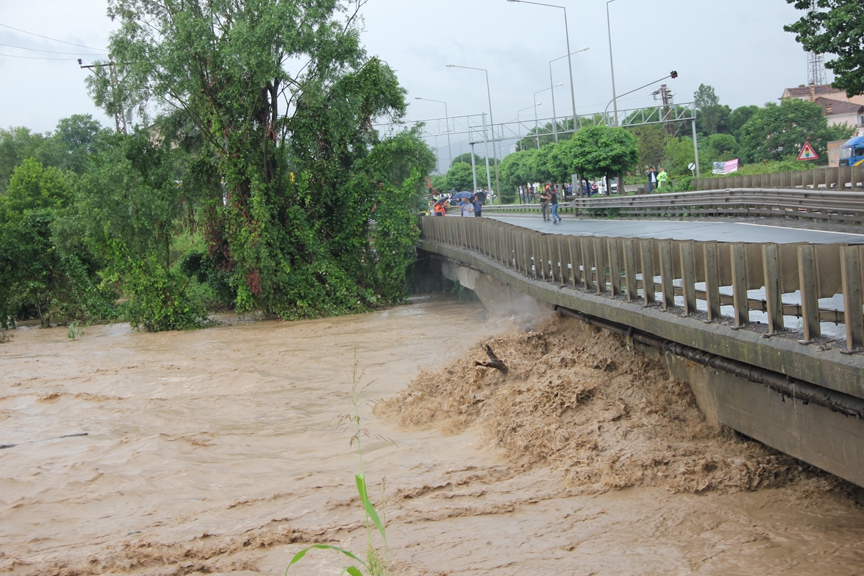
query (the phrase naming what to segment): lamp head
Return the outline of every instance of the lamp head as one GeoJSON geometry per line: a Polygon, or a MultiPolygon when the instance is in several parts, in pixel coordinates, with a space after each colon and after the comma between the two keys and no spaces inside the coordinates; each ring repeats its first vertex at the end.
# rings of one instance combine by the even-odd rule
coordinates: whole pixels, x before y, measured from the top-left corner
{"type": "Polygon", "coordinates": [[[446,64],[446,67],[451,68],[455,67],[455,65],[453,64],[446,64]]]}

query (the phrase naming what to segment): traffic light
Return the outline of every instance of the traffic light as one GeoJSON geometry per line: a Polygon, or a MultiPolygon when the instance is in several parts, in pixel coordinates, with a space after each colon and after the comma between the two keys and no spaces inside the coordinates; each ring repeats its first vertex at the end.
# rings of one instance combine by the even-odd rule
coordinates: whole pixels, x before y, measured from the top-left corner
{"type": "Polygon", "coordinates": [[[678,77],[678,75],[677,71],[673,70],[672,72],[671,70],[670,76],[673,80],[674,79],[678,77]]]}

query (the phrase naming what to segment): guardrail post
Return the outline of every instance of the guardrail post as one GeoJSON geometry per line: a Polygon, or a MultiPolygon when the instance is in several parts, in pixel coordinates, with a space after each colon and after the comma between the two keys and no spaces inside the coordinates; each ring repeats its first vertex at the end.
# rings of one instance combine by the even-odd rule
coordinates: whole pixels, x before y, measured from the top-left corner
{"type": "Polygon", "coordinates": [[[654,240],[645,239],[640,241],[642,267],[643,285],[643,293],[645,306],[656,303],[656,297],[654,279],[653,244],[654,240]]]}
{"type": "Polygon", "coordinates": [[[741,327],[749,324],[749,305],[747,285],[745,249],[744,245],[739,243],[731,245],[731,256],[733,301],[735,325],[741,327]]]}
{"type": "Polygon", "coordinates": [[[860,251],[858,247],[841,247],[841,275],[842,279],[847,343],[847,350],[858,350],[864,347],[864,315],[862,315],[862,293],[860,251]]]}
{"type": "Polygon", "coordinates": [[[536,281],[538,279],[540,274],[539,265],[540,264],[538,256],[539,252],[539,234],[533,233],[531,239],[531,250],[530,254],[533,271],[533,277],[536,281]]]}
{"type": "Polygon", "coordinates": [[[684,310],[685,314],[690,315],[697,311],[695,284],[696,283],[695,262],[692,242],[682,242],[680,245],[680,252],[682,272],[682,284],[684,299],[684,310]]]}
{"type": "Polygon", "coordinates": [[[568,266],[566,260],[565,250],[563,249],[562,245],[565,240],[563,236],[557,235],[555,236],[556,258],[557,264],[559,267],[559,280],[562,286],[566,286],[568,279],[568,266]]]}
{"type": "Polygon", "coordinates": [[[607,239],[611,295],[614,297],[622,295],[621,284],[621,274],[618,255],[618,240],[615,238],[609,238],[607,239]]]}
{"type": "Polygon", "coordinates": [[[634,245],[634,240],[625,238],[623,247],[625,271],[625,281],[628,301],[635,301],[638,297],[637,272],[634,245]]]}
{"type": "Polygon", "coordinates": [[[794,172],[790,173],[790,184],[792,188],[803,187],[804,185],[804,175],[807,173],[803,171],[794,172]]]}
{"type": "Polygon", "coordinates": [[[593,243],[596,267],[597,289],[597,293],[601,294],[606,292],[606,267],[604,253],[604,240],[598,237],[593,239],[593,243]]]}
{"type": "Polygon", "coordinates": [[[672,255],[672,242],[667,240],[659,241],[659,250],[662,293],[662,303],[664,311],[675,307],[674,296],[674,279],[672,255]]]}
{"type": "Polygon", "coordinates": [[[593,261],[591,257],[591,238],[583,238],[580,240],[583,269],[583,285],[585,290],[590,292],[594,289],[593,278],[593,261]]]}
{"type": "Polygon", "coordinates": [[[576,237],[568,237],[568,242],[570,257],[570,262],[572,270],[573,288],[576,289],[581,281],[581,275],[579,266],[580,258],[579,239],[576,237]]]}
{"type": "Polygon", "coordinates": [[[551,235],[547,235],[545,238],[545,253],[548,257],[549,271],[549,278],[553,284],[556,280],[555,244],[555,238],[551,235]]]}
{"type": "Polygon", "coordinates": [[[860,166],[852,167],[851,174],[852,188],[861,188],[864,184],[864,167],[860,166]]]}
{"type": "Polygon", "coordinates": [[[784,330],[783,316],[782,293],[780,278],[779,261],[778,248],[776,244],[768,244],[763,246],[763,260],[766,298],[769,332],[773,334],[784,330]]]}
{"type": "Polygon", "coordinates": [[[851,167],[846,166],[842,166],[837,168],[838,172],[838,189],[841,191],[845,191],[846,187],[846,184],[851,182],[851,167]]]}
{"type": "Polygon", "coordinates": [[[810,341],[820,337],[821,333],[820,315],[818,301],[818,286],[816,280],[815,258],[814,257],[815,251],[812,245],[798,246],[799,289],[801,294],[803,331],[805,340],[810,341]]]}
{"type": "Polygon", "coordinates": [[[703,244],[707,309],[709,321],[714,321],[719,319],[721,315],[721,309],[717,247],[716,243],[710,242],[703,244]]]}

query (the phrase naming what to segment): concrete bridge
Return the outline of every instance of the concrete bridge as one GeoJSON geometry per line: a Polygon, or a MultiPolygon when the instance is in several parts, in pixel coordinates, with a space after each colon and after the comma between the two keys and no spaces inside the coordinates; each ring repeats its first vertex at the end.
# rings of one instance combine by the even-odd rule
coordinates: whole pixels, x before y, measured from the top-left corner
{"type": "Polygon", "coordinates": [[[713,240],[663,239],[591,235],[548,225],[549,230],[533,230],[514,223],[485,218],[428,218],[422,220],[422,249],[436,255],[444,275],[475,291],[488,308],[504,311],[546,306],[601,328],[618,332],[635,343],[656,350],[665,361],[671,374],[689,383],[707,420],[723,425],[864,487],[864,356],[858,353],[864,349],[864,247],[855,244],[857,234],[831,242],[718,242],[713,240]]]}

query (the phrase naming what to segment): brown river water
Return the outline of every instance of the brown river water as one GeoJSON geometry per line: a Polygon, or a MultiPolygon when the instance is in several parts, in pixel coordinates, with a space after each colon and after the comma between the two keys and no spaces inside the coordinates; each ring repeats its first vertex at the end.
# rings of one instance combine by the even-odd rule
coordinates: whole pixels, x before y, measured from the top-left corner
{"type": "MultiPolygon", "coordinates": [[[[146,334],[118,325],[89,327],[73,341],[65,328],[16,330],[0,350],[0,573],[20,575],[77,575],[282,574],[294,553],[314,543],[337,545],[363,555],[367,534],[354,481],[361,459],[344,415],[353,413],[352,383],[359,385],[362,460],[373,500],[386,519],[392,575],[784,574],[847,575],[864,573],[864,501],[857,488],[730,432],[710,428],[702,419],[685,384],[669,380],[657,361],[629,348],[626,342],[565,318],[489,319],[480,305],[444,299],[418,299],[407,305],[366,315],[291,323],[275,321],[237,322],[201,331],[146,334]],[[510,369],[508,375],[473,364],[487,359],[479,344],[487,342],[510,369]]],[[[315,550],[290,570],[289,575],[338,574],[348,563],[333,551],[315,550]]]]}

